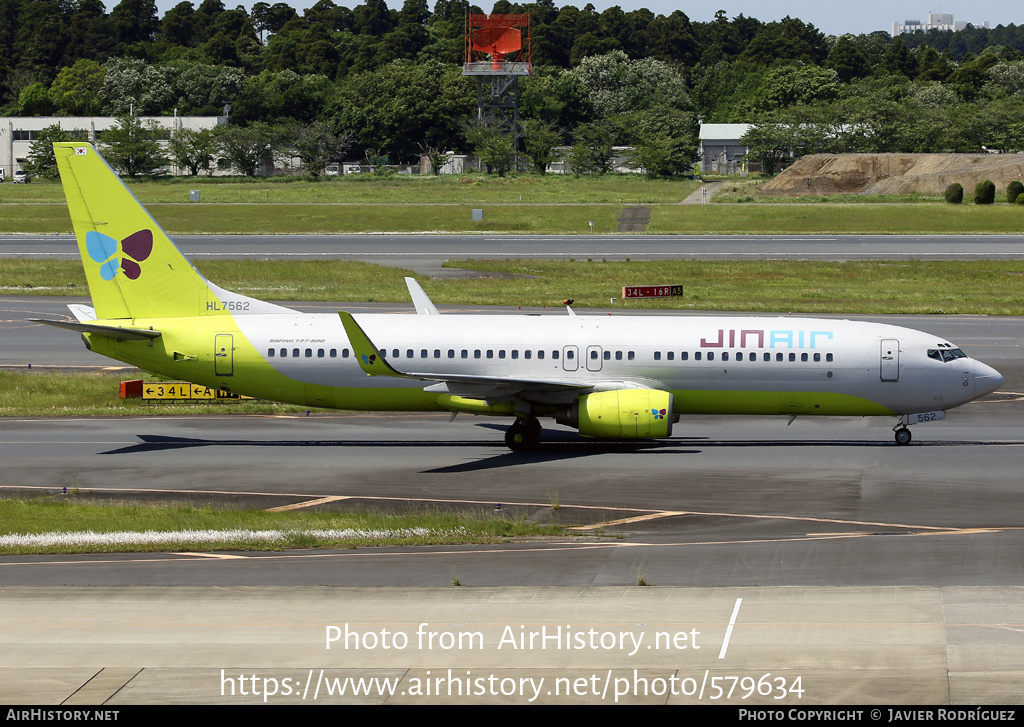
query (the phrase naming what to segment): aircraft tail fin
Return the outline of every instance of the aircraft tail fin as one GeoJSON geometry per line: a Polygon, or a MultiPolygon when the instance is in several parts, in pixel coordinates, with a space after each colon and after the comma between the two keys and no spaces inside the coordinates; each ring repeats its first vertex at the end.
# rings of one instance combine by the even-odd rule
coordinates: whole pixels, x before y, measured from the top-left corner
{"type": "Polygon", "coordinates": [[[173,317],[227,314],[223,307],[215,304],[216,295],[206,280],[193,267],[142,205],[90,144],[78,142],[60,142],[54,144],[55,155],[97,318],[105,319],[173,317]]]}

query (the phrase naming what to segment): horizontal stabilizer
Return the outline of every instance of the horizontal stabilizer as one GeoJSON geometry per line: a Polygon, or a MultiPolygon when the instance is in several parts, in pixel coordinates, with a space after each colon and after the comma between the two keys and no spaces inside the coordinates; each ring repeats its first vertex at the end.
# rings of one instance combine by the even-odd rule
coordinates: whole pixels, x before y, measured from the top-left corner
{"type": "Polygon", "coordinates": [[[119,341],[138,340],[151,340],[161,336],[161,332],[150,329],[126,328],[112,326],[100,325],[92,323],[60,321],[41,319],[27,319],[33,322],[80,332],[94,334],[114,339],[119,341]]]}
{"type": "Polygon", "coordinates": [[[87,322],[97,320],[97,316],[94,308],[81,304],[68,304],[68,308],[79,322],[87,322]]]}

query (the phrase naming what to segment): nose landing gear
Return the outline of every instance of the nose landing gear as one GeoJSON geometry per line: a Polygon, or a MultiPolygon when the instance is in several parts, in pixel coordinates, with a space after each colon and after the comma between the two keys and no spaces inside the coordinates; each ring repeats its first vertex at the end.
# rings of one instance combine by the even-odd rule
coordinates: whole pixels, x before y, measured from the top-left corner
{"type": "Polygon", "coordinates": [[[911,431],[905,427],[897,426],[894,430],[896,443],[901,446],[909,444],[912,439],[911,431]]]}

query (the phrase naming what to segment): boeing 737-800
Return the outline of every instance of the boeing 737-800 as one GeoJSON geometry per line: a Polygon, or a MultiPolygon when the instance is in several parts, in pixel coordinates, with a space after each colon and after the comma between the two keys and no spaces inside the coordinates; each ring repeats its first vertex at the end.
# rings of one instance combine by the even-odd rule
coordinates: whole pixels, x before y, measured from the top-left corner
{"type": "Polygon", "coordinates": [[[442,411],[512,418],[505,442],[515,450],[536,444],[543,416],[577,429],[582,436],[609,439],[668,438],[679,416],[693,414],[865,416],[894,416],[896,442],[907,445],[911,438],[907,425],[945,418],[945,411],[996,390],[1004,381],[998,371],[965,355],[957,345],[928,333],[877,323],[790,317],[662,317],[577,315],[568,307],[566,316],[441,315],[414,279],[407,279],[417,314],[311,315],[223,290],[197,272],[91,145],[57,142],[55,152],[94,307],[70,306],[77,321],[40,321],[80,332],[90,350],[157,374],[259,398],[327,408],[388,411],[442,411]]]}

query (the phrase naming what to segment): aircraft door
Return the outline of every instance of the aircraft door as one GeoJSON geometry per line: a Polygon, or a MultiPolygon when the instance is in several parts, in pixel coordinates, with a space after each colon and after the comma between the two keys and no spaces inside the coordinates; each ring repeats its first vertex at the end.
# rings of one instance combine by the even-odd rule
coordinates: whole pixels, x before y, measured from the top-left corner
{"type": "Polygon", "coordinates": [[[602,370],[602,347],[598,346],[588,346],[587,350],[586,367],[588,371],[596,372],[602,370]]]}
{"type": "Polygon", "coordinates": [[[578,347],[574,346],[563,346],[562,359],[563,369],[567,371],[575,371],[579,369],[578,354],[578,347]]]}
{"type": "Polygon", "coordinates": [[[899,377],[899,340],[895,339],[883,339],[881,342],[880,357],[880,377],[882,381],[898,381],[899,377]]]}
{"type": "Polygon", "coordinates": [[[233,376],[233,334],[215,334],[215,340],[214,353],[215,375],[220,376],[233,376]]]}

